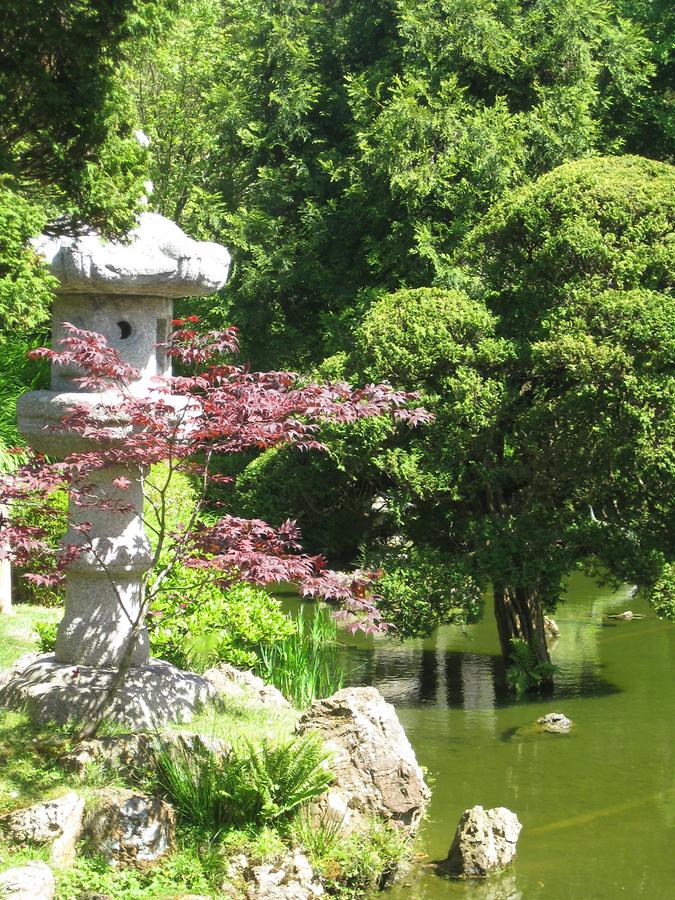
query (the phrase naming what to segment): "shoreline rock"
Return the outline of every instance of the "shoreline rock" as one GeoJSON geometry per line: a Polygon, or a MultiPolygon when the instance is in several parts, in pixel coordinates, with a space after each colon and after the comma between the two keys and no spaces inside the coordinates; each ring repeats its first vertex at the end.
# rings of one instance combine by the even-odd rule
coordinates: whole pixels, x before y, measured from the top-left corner
{"type": "Polygon", "coordinates": [[[427,807],[431,794],[414,752],[391,704],[387,703],[377,689],[370,687],[344,689],[325,699],[315,701],[299,720],[296,730],[300,735],[316,731],[333,755],[329,766],[335,777],[334,785],[314,805],[316,813],[338,823],[347,831],[356,830],[368,818],[377,817],[399,828],[410,838],[414,836],[427,807]]]}

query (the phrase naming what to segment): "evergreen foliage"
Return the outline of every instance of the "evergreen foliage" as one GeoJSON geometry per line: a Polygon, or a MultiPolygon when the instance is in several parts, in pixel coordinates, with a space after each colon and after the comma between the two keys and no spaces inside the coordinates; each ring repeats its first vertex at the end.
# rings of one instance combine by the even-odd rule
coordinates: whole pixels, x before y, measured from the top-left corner
{"type": "Polygon", "coordinates": [[[649,121],[651,153],[667,157],[667,89],[657,95],[651,79],[663,79],[665,50],[659,15],[641,7],[634,17],[621,0],[538,0],[534,3],[475,0],[375,0],[366,4],[317,4],[308,0],[261,4],[251,0],[193,0],[162,55],[135,67],[140,116],[156,142],[151,150],[159,187],[154,201],[165,214],[178,215],[187,228],[221,238],[233,249],[236,262],[228,293],[212,315],[241,324],[254,365],[307,365],[349,346],[351,329],[377,293],[405,286],[457,286],[454,251],[493,202],[568,160],[648,145],[644,135],[649,121]]]}
{"type": "Polygon", "coordinates": [[[174,0],[92,0],[37,0],[28,4],[2,0],[0,7],[2,30],[0,41],[0,172],[10,177],[21,194],[36,198],[42,204],[46,199],[54,209],[81,217],[89,224],[122,231],[131,223],[131,212],[141,192],[143,177],[143,152],[132,134],[133,120],[124,89],[122,68],[130,42],[161,29],[174,0]]]}

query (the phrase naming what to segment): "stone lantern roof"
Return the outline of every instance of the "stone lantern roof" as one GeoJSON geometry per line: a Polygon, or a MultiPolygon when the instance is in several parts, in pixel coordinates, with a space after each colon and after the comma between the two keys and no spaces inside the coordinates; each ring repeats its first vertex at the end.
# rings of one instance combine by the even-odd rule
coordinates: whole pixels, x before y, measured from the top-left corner
{"type": "Polygon", "coordinates": [[[212,294],[223,286],[227,280],[231,257],[226,248],[214,243],[197,241],[185,235],[176,224],[158,214],[146,212],[140,216],[138,224],[126,242],[116,241],[105,242],[94,231],[78,236],[40,236],[34,243],[35,250],[46,259],[51,272],[60,282],[57,293],[113,294],[132,296],[174,298],[212,294]]]}
{"type": "MultiPolygon", "coordinates": [[[[52,340],[55,347],[66,334],[67,324],[103,335],[124,361],[135,367],[140,372],[140,383],[148,384],[155,375],[171,375],[171,360],[159,349],[167,340],[173,315],[173,301],[177,298],[212,294],[226,283],[230,264],[230,254],[226,248],[216,243],[197,241],[189,237],[174,223],[158,214],[145,213],[140,216],[137,226],[124,241],[106,241],[93,231],[77,236],[40,236],[34,243],[35,250],[44,257],[52,274],[58,279],[52,317],[52,340]]],[[[52,366],[52,391],[82,391],[77,382],[80,372],[65,366],[52,366]]]]}

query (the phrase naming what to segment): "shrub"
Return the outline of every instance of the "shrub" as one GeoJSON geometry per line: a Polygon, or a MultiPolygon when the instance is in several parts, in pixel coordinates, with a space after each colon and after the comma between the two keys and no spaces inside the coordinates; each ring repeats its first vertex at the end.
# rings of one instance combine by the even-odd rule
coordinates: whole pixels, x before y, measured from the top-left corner
{"type": "Polygon", "coordinates": [[[316,737],[309,735],[273,743],[265,739],[257,746],[248,741],[224,758],[210,752],[190,753],[172,748],[164,748],[157,752],[156,783],[172,802],[183,821],[207,828],[250,825],[261,826],[289,819],[303,803],[322,794],[333,780],[327,765],[329,755],[316,737]]]}
{"type": "Polygon", "coordinates": [[[669,291],[675,275],[672,246],[672,223],[675,212],[675,169],[670,165],[634,156],[583,159],[565,164],[511,195],[491,209],[479,226],[466,236],[466,258],[492,289],[490,305],[494,312],[513,318],[512,324],[532,336],[544,310],[568,304],[578,292],[588,295],[610,290],[645,288],[655,291],[669,291]]]}
{"type": "Polygon", "coordinates": [[[58,623],[50,622],[36,622],[34,627],[37,635],[37,642],[38,648],[41,653],[50,653],[55,650],[56,642],[56,638],[58,623]]]}
{"type": "Polygon", "coordinates": [[[377,557],[377,565],[381,566],[383,573],[377,584],[377,590],[382,599],[377,604],[384,619],[395,624],[401,637],[423,637],[429,635],[438,627],[445,624],[461,625],[476,621],[482,613],[484,603],[480,587],[462,567],[433,548],[409,545],[396,551],[390,550],[377,557]]]}
{"type": "Polygon", "coordinates": [[[215,581],[215,574],[203,569],[192,569],[179,565],[169,576],[154,604],[148,624],[152,654],[178,665],[200,671],[222,662],[250,668],[259,660],[259,648],[272,646],[287,637],[293,630],[292,622],[282,611],[280,602],[261,589],[244,584],[235,584],[224,591],[215,581]]]}
{"type": "Polygon", "coordinates": [[[355,334],[356,347],[352,359],[362,376],[377,381],[385,380],[395,385],[405,385],[413,389],[423,388],[427,394],[442,386],[445,378],[454,373],[459,366],[479,363],[492,351],[495,320],[482,303],[471,298],[461,291],[432,288],[401,289],[378,299],[368,311],[355,334]]]}

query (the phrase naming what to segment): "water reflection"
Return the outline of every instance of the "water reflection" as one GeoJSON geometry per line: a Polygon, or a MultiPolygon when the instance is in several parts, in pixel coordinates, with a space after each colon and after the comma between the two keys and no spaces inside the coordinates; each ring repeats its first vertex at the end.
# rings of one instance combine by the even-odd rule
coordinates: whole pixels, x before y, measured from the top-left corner
{"type": "MultiPolygon", "coordinates": [[[[341,659],[346,685],[374,685],[387,700],[398,708],[432,706],[441,709],[463,709],[482,728],[493,729],[495,707],[512,702],[506,687],[506,674],[501,656],[482,648],[481,629],[492,624],[489,620],[466,633],[451,627],[441,629],[430,640],[399,643],[390,638],[365,640],[357,636],[344,638],[341,659]]],[[[553,696],[558,699],[582,696],[604,696],[618,689],[603,677],[600,661],[599,640],[604,628],[603,621],[604,611],[599,603],[591,613],[582,617],[560,618],[562,634],[551,645],[552,661],[560,667],[553,696]]],[[[616,601],[608,601],[606,606],[616,606],[616,601]]]]}
{"type": "Polygon", "coordinates": [[[451,893],[453,898],[471,898],[471,900],[523,900],[524,895],[518,886],[516,876],[513,872],[483,880],[472,879],[467,881],[449,877],[443,874],[433,866],[427,866],[427,871],[430,879],[422,882],[404,879],[397,889],[411,900],[438,900],[438,886],[444,884],[451,893]]]}

